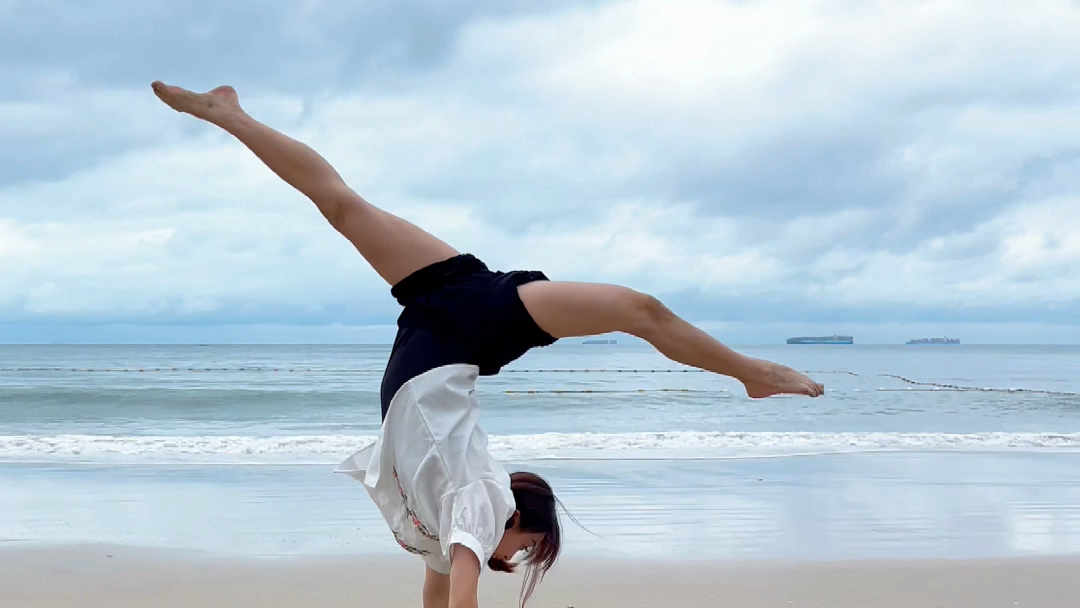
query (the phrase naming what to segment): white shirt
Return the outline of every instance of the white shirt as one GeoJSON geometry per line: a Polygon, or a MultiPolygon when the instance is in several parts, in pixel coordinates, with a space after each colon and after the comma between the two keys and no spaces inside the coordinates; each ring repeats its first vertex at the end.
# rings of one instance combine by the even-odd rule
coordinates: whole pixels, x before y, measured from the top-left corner
{"type": "Polygon", "coordinates": [[[437,572],[449,574],[452,545],[461,545],[474,552],[483,567],[493,554],[516,507],[508,474],[488,452],[487,435],[478,427],[479,407],[474,395],[478,369],[476,365],[454,364],[433,369],[407,381],[393,396],[377,441],[340,464],[336,471],[346,473],[362,482],[402,547],[423,557],[428,566],[437,572]]]}

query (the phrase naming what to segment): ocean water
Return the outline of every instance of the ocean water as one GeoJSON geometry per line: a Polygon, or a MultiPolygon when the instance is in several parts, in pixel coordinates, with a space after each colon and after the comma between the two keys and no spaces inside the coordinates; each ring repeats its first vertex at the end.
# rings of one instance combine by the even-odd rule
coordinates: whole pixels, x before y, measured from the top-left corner
{"type": "MultiPolygon", "coordinates": [[[[1066,554],[1080,550],[1080,346],[770,346],[739,349],[807,372],[827,386],[826,397],[749,400],[735,381],[675,365],[645,345],[587,345],[569,343],[532,351],[494,378],[481,378],[478,393],[493,451],[512,470],[529,468],[547,476],[581,527],[567,520],[568,554],[692,558],[845,559],[864,557],[959,557],[1066,554]]],[[[265,555],[399,551],[359,483],[332,472],[335,464],[373,440],[379,425],[378,389],[387,346],[55,346],[0,346],[0,540],[24,542],[109,542],[265,555]]]]}

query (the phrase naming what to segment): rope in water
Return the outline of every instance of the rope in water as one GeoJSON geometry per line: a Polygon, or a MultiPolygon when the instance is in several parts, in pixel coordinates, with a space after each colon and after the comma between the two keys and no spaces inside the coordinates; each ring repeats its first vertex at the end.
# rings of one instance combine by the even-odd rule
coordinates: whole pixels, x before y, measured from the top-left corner
{"type": "MultiPolygon", "coordinates": [[[[1080,396],[1080,392],[1066,391],[1056,391],[1037,389],[980,387],[923,381],[918,381],[901,375],[885,373],[871,374],[876,377],[886,377],[896,379],[915,386],[930,387],[929,389],[914,389],[910,388],[900,389],[878,388],[879,392],[907,392],[919,390],[927,392],[953,391],[958,392],[983,392],[1006,393],[1023,393],[1065,396],[1080,396]]],[[[862,378],[865,374],[843,370],[837,370],[830,372],[805,372],[809,373],[830,373],[845,374],[862,378]]]]}
{"type": "MultiPolygon", "coordinates": [[[[256,367],[152,367],[130,368],[126,367],[106,368],[55,367],[13,367],[0,369],[0,373],[131,373],[189,372],[193,373],[220,372],[299,373],[374,374],[382,374],[384,369],[352,368],[288,368],[256,367]]],[[[901,375],[886,373],[862,374],[846,370],[815,370],[803,372],[809,374],[842,374],[858,377],[883,377],[892,378],[914,386],[925,387],[937,391],[960,391],[1039,394],[1063,396],[1080,396],[1080,392],[1035,389],[979,387],[945,383],[918,381],[901,375]]],[[[504,374],[517,373],[640,373],[658,374],[671,373],[705,373],[705,370],[693,368],[666,369],[546,368],[519,368],[502,370],[504,374]]],[[[592,389],[568,390],[530,390],[504,391],[508,394],[568,393],[622,393],[645,392],[710,392],[696,389],[659,389],[613,390],[592,389]]],[[[918,389],[899,389],[879,388],[878,391],[910,391],[918,389]]]]}
{"type": "MultiPolygon", "coordinates": [[[[15,367],[11,368],[0,368],[0,372],[58,372],[81,373],[137,373],[160,372],[268,372],[291,373],[383,373],[385,369],[341,368],[281,368],[259,367],[151,367],[129,368],[91,368],[69,367],[15,367]]],[[[704,373],[699,369],[505,369],[501,373],[704,373]]]]}
{"type": "Polygon", "coordinates": [[[653,389],[545,389],[512,390],[500,391],[505,394],[591,394],[595,393],[608,394],[626,394],[656,392],[706,393],[725,392],[721,391],[696,389],[682,388],[655,388],[653,389]]]}

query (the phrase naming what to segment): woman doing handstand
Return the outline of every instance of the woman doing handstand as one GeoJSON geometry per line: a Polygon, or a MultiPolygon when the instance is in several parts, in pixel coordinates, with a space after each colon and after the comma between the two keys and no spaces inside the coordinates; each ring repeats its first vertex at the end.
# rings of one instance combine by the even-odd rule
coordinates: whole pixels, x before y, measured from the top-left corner
{"type": "Polygon", "coordinates": [[[422,556],[427,566],[423,592],[424,608],[468,608],[477,606],[477,586],[482,563],[496,570],[513,571],[512,559],[522,551],[527,570],[522,595],[523,604],[560,552],[560,530],[553,490],[540,476],[523,472],[509,474],[488,454],[486,437],[477,424],[478,406],[473,393],[478,375],[492,375],[533,347],[546,346],[562,338],[622,332],[641,337],[673,361],[739,379],[750,397],[760,398],[783,393],[818,397],[825,391],[822,385],[788,367],[738,354],[674,314],[654,297],[618,285],[551,281],[538,271],[497,272],[409,222],[376,207],[353,191],[326,160],[311,148],[255,120],[241,108],[234,88],[221,86],[203,95],[154,81],[153,90],[166,105],[221,127],[241,142],[282,179],[308,197],[337,231],[346,237],[391,288],[391,293],[403,307],[381,387],[382,426],[377,441],[346,460],[338,469],[361,480],[399,543],[407,550],[422,556]]]}

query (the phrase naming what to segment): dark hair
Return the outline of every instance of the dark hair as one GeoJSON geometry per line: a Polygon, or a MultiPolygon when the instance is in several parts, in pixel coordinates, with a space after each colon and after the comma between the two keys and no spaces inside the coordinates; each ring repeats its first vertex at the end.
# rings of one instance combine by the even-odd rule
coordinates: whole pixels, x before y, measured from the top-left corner
{"type": "MultiPolygon", "coordinates": [[[[538,475],[527,472],[516,472],[511,474],[511,488],[519,515],[518,520],[519,529],[526,533],[541,533],[545,536],[537,545],[528,551],[525,561],[526,568],[519,605],[523,607],[533,592],[537,584],[542,581],[547,572],[556,562],[559,556],[561,545],[561,529],[556,507],[558,502],[551,487],[547,481],[538,475]]],[[[506,561],[493,557],[489,560],[488,565],[493,571],[514,572],[516,565],[506,561]]],[[[514,518],[506,522],[506,529],[513,528],[514,518]]]]}

